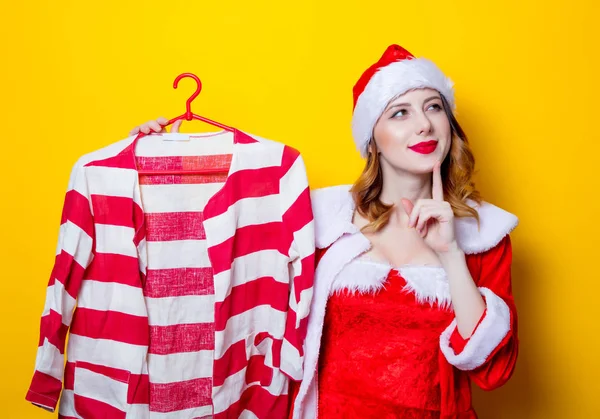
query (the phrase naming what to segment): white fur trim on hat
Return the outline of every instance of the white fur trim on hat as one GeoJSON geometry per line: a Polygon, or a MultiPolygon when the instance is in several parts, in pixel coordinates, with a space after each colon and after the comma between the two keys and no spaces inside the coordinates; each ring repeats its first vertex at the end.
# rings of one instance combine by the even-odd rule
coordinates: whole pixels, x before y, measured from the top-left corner
{"type": "Polygon", "coordinates": [[[423,58],[415,58],[394,62],[380,69],[375,73],[358,99],[354,111],[352,121],[352,132],[355,143],[362,156],[366,157],[368,144],[372,137],[374,127],[390,101],[412,89],[425,88],[431,88],[436,90],[445,97],[453,109],[455,108],[453,86],[453,82],[430,60],[423,58]]]}

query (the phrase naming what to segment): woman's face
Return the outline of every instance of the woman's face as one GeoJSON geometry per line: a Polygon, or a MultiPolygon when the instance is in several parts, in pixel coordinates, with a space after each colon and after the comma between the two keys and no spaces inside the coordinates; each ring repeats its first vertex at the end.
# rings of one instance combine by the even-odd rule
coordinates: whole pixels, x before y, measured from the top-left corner
{"type": "Polygon", "coordinates": [[[374,131],[374,138],[382,165],[389,165],[394,169],[417,174],[431,173],[437,161],[442,162],[448,154],[451,143],[451,127],[447,116],[444,110],[440,94],[435,90],[426,88],[413,90],[406,93],[390,102],[375,126],[374,131]]]}

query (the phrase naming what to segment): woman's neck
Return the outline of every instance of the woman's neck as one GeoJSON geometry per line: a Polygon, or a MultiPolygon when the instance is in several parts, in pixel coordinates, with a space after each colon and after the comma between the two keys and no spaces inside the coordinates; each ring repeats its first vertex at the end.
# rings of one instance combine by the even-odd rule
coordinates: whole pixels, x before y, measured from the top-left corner
{"type": "Polygon", "coordinates": [[[381,201],[386,204],[394,204],[401,207],[401,199],[404,198],[411,200],[414,204],[418,199],[426,199],[431,198],[432,183],[432,177],[431,173],[419,174],[410,173],[392,168],[386,165],[382,165],[383,177],[383,185],[382,192],[380,196],[381,201]]]}

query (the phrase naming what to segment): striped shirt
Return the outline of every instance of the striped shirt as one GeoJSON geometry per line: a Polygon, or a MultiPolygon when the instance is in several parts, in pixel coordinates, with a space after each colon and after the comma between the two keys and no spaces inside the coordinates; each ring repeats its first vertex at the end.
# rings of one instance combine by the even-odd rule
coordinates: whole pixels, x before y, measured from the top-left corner
{"type": "Polygon", "coordinates": [[[228,135],[231,153],[197,153],[174,152],[180,158],[167,158],[152,148],[152,142],[163,141],[183,151],[186,145],[146,136],[136,148],[132,137],[83,157],[74,167],[64,205],[56,260],[48,288],[34,376],[26,399],[53,411],[64,383],[59,414],[63,417],[160,418],[213,416],[217,418],[258,417],[283,417],[287,409],[288,378],[298,380],[302,375],[303,347],[312,292],[314,248],[313,222],[305,170],[300,154],[290,147],[235,131],[213,137],[226,147],[228,135]],[[185,169],[224,157],[231,154],[230,169],[224,179],[188,176],[138,176],[137,164],[147,167],[165,164],[185,169]],[[65,371],[62,362],[67,330],[70,334],[65,371]]]}
{"type": "Polygon", "coordinates": [[[231,163],[232,151],[232,135],[207,135],[188,144],[189,136],[183,136],[184,142],[167,141],[161,136],[151,136],[137,146],[138,169],[155,171],[166,170],[190,170],[206,168],[221,169],[223,173],[200,175],[140,175],[141,198],[145,214],[148,266],[144,290],[150,328],[148,371],[150,387],[150,417],[188,419],[212,416],[212,376],[214,348],[214,288],[212,272],[208,257],[203,220],[204,207],[213,194],[223,187],[231,163]]]}

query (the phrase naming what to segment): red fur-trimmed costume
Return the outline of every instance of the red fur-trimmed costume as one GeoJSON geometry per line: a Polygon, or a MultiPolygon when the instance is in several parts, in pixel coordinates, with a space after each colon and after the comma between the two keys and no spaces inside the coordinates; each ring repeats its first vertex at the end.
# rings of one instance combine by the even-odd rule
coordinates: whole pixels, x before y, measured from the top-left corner
{"type": "Polygon", "coordinates": [[[316,270],[314,294],[308,326],[303,381],[294,391],[296,397],[291,415],[294,419],[335,418],[417,418],[468,419],[477,418],[471,404],[470,380],[487,390],[503,385],[513,373],[518,351],[517,316],[511,289],[511,246],[509,234],[519,222],[515,216],[489,203],[471,204],[479,211],[480,227],[474,218],[457,218],[455,222],[457,241],[464,252],[470,272],[486,303],[486,310],[471,337],[465,341],[458,333],[451,303],[449,285],[443,268],[423,266],[394,267],[367,259],[363,255],[371,246],[369,241],[352,223],[354,204],[347,185],[315,190],[312,197],[316,228],[316,241],[320,257],[316,270]]]}

